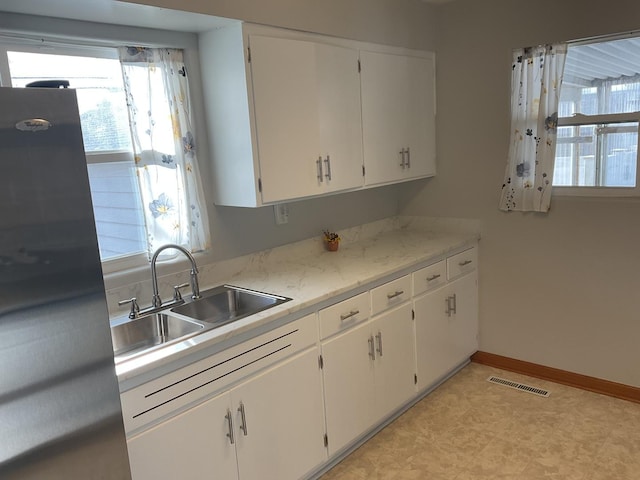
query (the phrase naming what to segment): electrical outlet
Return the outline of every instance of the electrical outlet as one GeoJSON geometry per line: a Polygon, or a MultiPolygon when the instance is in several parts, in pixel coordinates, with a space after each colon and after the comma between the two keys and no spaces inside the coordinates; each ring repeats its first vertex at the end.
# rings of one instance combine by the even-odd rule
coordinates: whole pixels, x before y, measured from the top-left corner
{"type": "Polygon", "coordinates": [[[288,223],[289,215],[289,210],[287,204],[279,204],[274,206],[275,221],[276,225],[280,225],[288,223]]]}

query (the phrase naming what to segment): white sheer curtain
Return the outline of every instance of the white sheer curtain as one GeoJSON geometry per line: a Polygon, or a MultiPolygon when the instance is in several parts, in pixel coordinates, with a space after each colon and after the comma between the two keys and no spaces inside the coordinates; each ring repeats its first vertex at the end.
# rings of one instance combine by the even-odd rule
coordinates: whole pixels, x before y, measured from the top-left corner
{"type": "Polygon", "coordinates": [[[172,243],[179,244],[192,252],[209,249],[210,237],[207,213],[196,159],[197,145],[192,128],[188,80],[181,50],[134,47],[120,47],[119,52],[132,131],[135,161],[144,210],[148,237],[148,249],[150,254],[163,244],[172,243]]]}
{"type": "Polygon", "coordinates": [[[509,152],[499,207],[503,211],[530,211],[547,212],[550,206],[552,182],[554,167],[557,127],[559,96],[567,49],[566,44],[554,44],[515,50],[512,68],[511,99],[511,132],[509,152]]]}

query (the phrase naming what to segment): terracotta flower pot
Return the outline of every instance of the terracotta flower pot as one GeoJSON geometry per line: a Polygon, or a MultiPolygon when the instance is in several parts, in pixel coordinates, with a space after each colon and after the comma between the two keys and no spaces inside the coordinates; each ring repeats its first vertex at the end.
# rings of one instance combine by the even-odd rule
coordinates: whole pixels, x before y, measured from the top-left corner
{"type": "Polygon", "coordinates": [[[327,241],[326,244],[327,250],[332,251],[337,251],[339,247],[339,242],[337,241],[327,241]]]}

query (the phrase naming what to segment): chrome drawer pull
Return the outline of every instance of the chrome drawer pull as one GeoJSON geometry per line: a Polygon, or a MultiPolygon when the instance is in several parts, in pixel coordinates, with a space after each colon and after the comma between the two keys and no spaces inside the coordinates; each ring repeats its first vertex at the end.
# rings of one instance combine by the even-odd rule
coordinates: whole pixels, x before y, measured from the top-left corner
{"type": "Polygon", "coordinates": [[[225,416],[226,421],[227,419],[228,428],[228,432],[226,435],[229,439],[232,446],[235,442],[233,430],[233,422],[231,410],[227,409],[227,413],[225,416]]]}
{"type": "Polygon", "coordinates": [[[369,351],[369,357],[373,360],[375,360],[375,349],[373,336],[370,336],[368,339],[369,351]]]}
{"type": "Polygon", "coordinates": [[[388,293],[387,296],[388,299],[392,299],[401,295],[405,293],[404,292],[403,290],[399,290],[392,293],[388,293]]]}
{"type": "Polygon", "coordinates": [[[377,341],[378,339],[378,346],[377,351],[380,357],[384,356],[383,355],[382,346],[382,332],[381,334],[380,330],[376,336],[377,341]]]}
{"type": "Polygon", "coordinates": [[[426,278],[427,281],[430,282],[436,279],[441,277],[441,275],[439,274],[435,274],[426,278]]]}
{"type": "Polygon", "coordinates": [[[459,262],[459,266],[461,266],[462,267],[472,263],[472,261],[470,260],[464,260],[466,261],[459,262]]]}
{"type": "Polygon", "coordinates": [[[317,173],[317,178],[320,184],[321,183],[323,182],[323,176],[322,161],[322,157],[319,157],[317,161],[316,159],[317,173]]]}
{"type": "Polygon", "coordinates": [[[241,422],[240,428],[243,432],[244,436],[247,436],[247,427],[244,404],[241,401],[238,410],[240,412],[241,416],[241,422]]]}
{"type": "Polygon", "coordinates": [[[330,157],[328,154],[326,158],[324,161],[326,165],[327,172],[324,176],[328,179],[326,180],[332,180],[331,167],[330,161],[330,157]]]}
{"type": "Polygon", "coordinates": [[[340,320],[343,321],[348,319],[360,313],[360,311],[356,309],[351,311],[347,314],[344,314],[340,315],[340,320]]]}

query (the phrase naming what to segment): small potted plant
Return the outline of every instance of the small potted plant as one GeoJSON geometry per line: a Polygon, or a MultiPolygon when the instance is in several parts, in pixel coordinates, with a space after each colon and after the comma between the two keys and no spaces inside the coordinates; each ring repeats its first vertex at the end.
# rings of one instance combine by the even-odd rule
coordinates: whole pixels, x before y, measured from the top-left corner
{"type": "Polygon", "coordinates": [[[328,231],[329,230],[324,230],[324,241],[328,251],[337,251],[339,247],[340,237],[337,233],[328,231]]]}

